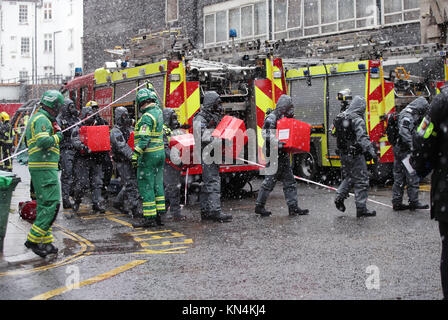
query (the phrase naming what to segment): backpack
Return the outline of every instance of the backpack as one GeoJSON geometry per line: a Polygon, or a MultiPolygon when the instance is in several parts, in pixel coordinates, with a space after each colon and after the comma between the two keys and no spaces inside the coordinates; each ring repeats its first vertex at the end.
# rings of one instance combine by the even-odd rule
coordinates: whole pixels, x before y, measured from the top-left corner
{"type": "Polygon", "coordinates": [[[355,140],[356,136],[354,131],[352,127],[352,120],[350,116],[344,112],[337,115],[333,122],[333,126],[334,126],[337,143],[337,148],[344,151],[348,150],[355,140]]]}
{"type": "Polygon", "coordinates": [[[399,137],[398,114],[394,113],[390,113],[387,117],[386,132],[387,138],[391,145],[395,145],[398,143],[399,137]]]}

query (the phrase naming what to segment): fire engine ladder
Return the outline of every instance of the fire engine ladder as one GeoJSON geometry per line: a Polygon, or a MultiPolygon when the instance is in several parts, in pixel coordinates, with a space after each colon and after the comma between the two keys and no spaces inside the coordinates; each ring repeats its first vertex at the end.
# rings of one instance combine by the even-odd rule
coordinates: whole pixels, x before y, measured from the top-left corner
{"type": "MultiPolygon", "coordinates": [[[[255,70],[257,68],[254,66],[246,66],[244,67],[233,64],[226,63],[208,60],[202,59],[194,58],[190,60],[189,59],[188,64],[191,71],[195,70],[206,77],[211,77],[217,79],[229,79],[232,73],[238,73],[255,70]]],[[[228,95],[234,97],[238,95],[243,96],[247,96],[249,93],[247,88],[245,94],[230,94],[228,95]]]]}

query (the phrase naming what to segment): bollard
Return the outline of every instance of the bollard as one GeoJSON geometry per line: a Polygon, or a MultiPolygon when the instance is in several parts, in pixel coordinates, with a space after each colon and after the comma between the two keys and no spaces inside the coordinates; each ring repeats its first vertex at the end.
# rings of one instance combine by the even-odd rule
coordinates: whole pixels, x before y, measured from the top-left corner
{"type": "Polygon", "coordinates": [[[21,180],[15,174],[8,172],[0,171],[0,253],[4,252],[3,251],[3,245],[7,227],[12,194],[15,189],[17,185],[21,180]]]}

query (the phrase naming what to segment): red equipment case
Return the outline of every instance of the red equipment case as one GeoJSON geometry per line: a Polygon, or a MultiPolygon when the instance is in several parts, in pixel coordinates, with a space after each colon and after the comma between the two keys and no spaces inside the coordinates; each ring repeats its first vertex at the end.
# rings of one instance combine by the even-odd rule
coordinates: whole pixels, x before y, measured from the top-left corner
{"type": "Polygon", "coordinates": [[[183,165],[188,167],[189,166],[193,166],[193,155],[195,142],[193,134],[184,134],[182,135],[177,135],[171,136],[169,146],[170,149],[174,148],[178,150],[180,154],[179,155],[182,160],[183,165]],[[189,152],[189,159],[185,159],[188,155],[189,152]]]}
{"type": "Polygon", "coordinates": [[[217,137],[223,139],[223,154],[232,154],[233,158],[237,158],[240,153],[248,141],[248,137],[245,125],[243,120],[233,117],[229,116],[225,116],[217,127],[212,134],[213,137],[217,137]],[[231,142],[230,144],[227,142],[231,142]]]}
{"type": "Polygon", "coordinates": [[[276,136],[280,141],[287,142],[284,146],[284,150],[289,153],[299,153],[310,152],[310,143],[311,125],[292,118],[283,118],[277,122],[277,132],[276,136]]]}
{"type": "Polygon", "coordinates": [[[83,144],[89,147],[92,152],[97,152],[110,151],[111,149],[110,139],[109,126],[84,126],[79,129],[80,138],[83,144]]]}

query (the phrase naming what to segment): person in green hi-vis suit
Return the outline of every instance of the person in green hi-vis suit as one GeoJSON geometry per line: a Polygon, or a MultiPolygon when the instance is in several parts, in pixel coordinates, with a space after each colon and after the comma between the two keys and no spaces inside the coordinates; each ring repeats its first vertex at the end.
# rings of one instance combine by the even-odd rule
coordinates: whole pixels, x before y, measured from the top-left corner
{"type": "Polygon", "coordinates": [[[154,89],[144,88],[137,92],[137,105],[142,114],[135,127],[135,147],[132,159],[133,163],[137,165],[137,176],[139,193],[143,201],[143,218],[132,225],[136,228],[144,228],[153,227],[157,224],[162,226],[160,215],[165,213],[165,200],[163,179],[165,156],[163,137],[163,114],[160,106],[160,102],[154,89]]]}
{"type": "Polygon", "coordinates": [[[38,111],[34,114],[30,120],[30,124],[26,131],[26,138],[29,156],[28,165],[32,183],[36,194],[37,208],[36,218],[28,235],[25,246],[30,249],[39,256],[44,257],[49,254],[55,254],[59,251],[53,244],[52,225],[56,218],[60,205],[60,184],[58,174],[58,164],[60,157],[60,153],[59,144],[62,138],[61,128],[56,124],[56,118],[64,102],[64,97],[59,91],[53,90],[49,90],[43,94],[38,111]]]}

